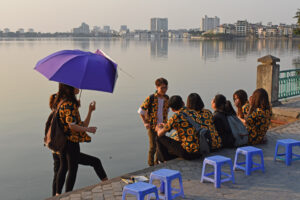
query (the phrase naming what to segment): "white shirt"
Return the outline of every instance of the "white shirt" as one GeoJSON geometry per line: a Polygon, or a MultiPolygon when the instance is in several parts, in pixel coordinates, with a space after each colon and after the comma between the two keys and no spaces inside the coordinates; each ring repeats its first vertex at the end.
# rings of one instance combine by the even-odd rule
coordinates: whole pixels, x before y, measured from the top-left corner
{"type": "MultiPolygon", "coordinates": [[[[164,102],[164,98],[158,97],[158,104],[157,117],[157,121],[158,125],[159,123],[163,123],[163,110],[164,102]]],[[[144,110],[140,107],[138,110],[138,113],[142,115],[145,115],[146,111],[144,110]]]]}

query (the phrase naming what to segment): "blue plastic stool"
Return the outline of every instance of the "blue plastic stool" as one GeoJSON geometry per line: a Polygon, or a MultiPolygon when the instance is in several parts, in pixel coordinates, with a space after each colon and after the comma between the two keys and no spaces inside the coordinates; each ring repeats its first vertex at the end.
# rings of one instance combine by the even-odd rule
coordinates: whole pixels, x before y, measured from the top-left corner
{"type": "Polygon", "coordinates": [[[160,192],[165,194],[164,196],[160,196],[158,197],[166,200],[170,200],[175,198],[179,196],[184,197],[184,192],[183,188],[182,179],[180,172],[175,170],[165,169],[162,169],[155,171],[150,174],[150,185],[153,181],[154,180],[160,180],[161,185],[160,188],[160,192]],[[174,180],[177,179],[179,180],[180,189],[172,188],[172,186],[171,185],[173,180],[174,180]],[[173,195],[172,196],[172,191],[176,191],[177,193],[173,195]]]}
{"type": "Polygon", "coordinates": [[[291,162],[296,160],[300,160],[300,155],[294,154],[292,151],[293,146],[300,146],[300,141],[299,141],[292,139],[280,139],[282,140],[277,140],[275,151],[274,160],[275,161],[276,159],[285,160],[285,162],[287,166],[291,165],[291,162]],[[278,154],[278,150],[279,146],[283,146],[285,149],[285,153],[281,154],[278,154]]]}
{"type": "Polygon", "coordinates": [[[261,169],[264,174],[265,171],[264,166],[264,162],[263,153],[261,149],[251,146],[247,146],[245,147],[241,147],[236,150],[236,152],[234,164],[234,171],[236,168],[244,170],[247,176],[252,174],[250,172],[261,169]],[[239,153],[246,156],[246,161],[244,162],[237,162],[239,153]],[[259,155],[261,159],[261,164],[253,162],[253,159],[252,159],[254,155],[259,155]],[[253,167],[253,165],[255,166],[257,167],[253,167]],[[243,166],[244,165],[246,166],[243,166]]]}
{"type": "Polygon", "coordinates": [[[157,188],[156,186],[148,183],[142,182],[139,182],[135,183],[124,186],[123,190],[122,199],[123,200],[127,199],[126,198],[126,194],[132,194],[136,196],[138,200],[144,200],[144,197],[149,194],[155,193],[156,199],[156,200],[160,200],[159,199],[157,188]]]}
{"type": "Polygon", "coordinates": [[[234,184],[234,176],[232,163],[231,159],[223,156],[212,156],[204,159],[203,164],[202,175],[201,180],[202,184],[204,180],[206,180],[214,183],[216,188],[220,188],[221,183],[228,181],[232,181],[234,184]],[[221,171],[221,168],[223,164],[228,164],[230,165],[231,175],[221,171]],[[207,164],[215,166],[214,167],[214,172],[209,173],[205,174],[206,163],[207,164]],[[227,177],[228,178],[222,179],[221,180],[221,175],[223,175],[227,177]],[[209,176],[214,175],[214,179],[209,177],[209,176]]]}

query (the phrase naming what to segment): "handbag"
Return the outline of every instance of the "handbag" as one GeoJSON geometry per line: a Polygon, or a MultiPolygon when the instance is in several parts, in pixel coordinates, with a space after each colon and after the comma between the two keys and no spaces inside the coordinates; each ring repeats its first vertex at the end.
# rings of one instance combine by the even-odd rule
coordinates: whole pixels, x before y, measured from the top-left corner
{"type": "Polygon", "coordinates": [[[200,126],[205,124],[200,124],[194,121],[189,115],[184,112],[183,113],[184,116],[191,125],[196,129],[196,135],[198,136],[199,142],[199,152],[204,156],[210,153],[210,149],[206,136],[207,135],[209,134],[209,130],[205,128],[200,128],[202,127],[200,126]]]}
{"type": "Polygon", "coordinates": [[[46,123],[46,127],[44,141],[44,145],[48,147],[50,149],[56,152],[61,152],[64,150],[67,140],[67,139],[62,126],[59,121],[58,115],[58,111],[64,100],[62,100],[58,105],[56,109],[57,110],[52,111],[48,118],[47,122],[46,123]],[[51,120],[51,122],[49,125],[49,121],[51,120]]]}

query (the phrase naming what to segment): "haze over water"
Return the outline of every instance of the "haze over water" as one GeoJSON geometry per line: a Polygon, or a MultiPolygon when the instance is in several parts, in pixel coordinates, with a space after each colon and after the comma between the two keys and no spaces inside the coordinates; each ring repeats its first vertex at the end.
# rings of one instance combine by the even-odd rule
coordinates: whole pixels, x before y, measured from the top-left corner
{"type": "MultiPolygon", "coordinates": [[[[234,91],[241,88],[246,90],[250,96],[256,86],[256,67],[258,58],[270,54],[281,59],[280,65],[282,69],[293,69],[292,60],[300,56],[299,51],[300,40],[249,40],[215,41],[163,40],[89,39],[84,37],[74,39],[14,39],[0,40],[1,93],[0,116],[0,131],[1,135],[0,146],[0,199],[42,199],[50,196],[53,172],[53,164],[51,152],[43,146],[44,125],[50,112],[48,105],[49,96],[57,91],[57,83],[49,81],[33,69],[37,61],[53,52],[65,49],[77,49],[89,51],[95,51],[100,48],[116,61],[121,69],[114,94],[104,93],[93,91],[83,91],[81,99],[82,106],[80,110],[82,119],[85,118],[89,102],[95,100],[97,105],[90,124],[98,127],[97,135],[92,135],[92,142],[80,145],[82,152],[96,156],[100,158],[107,173],[110,178],[147,167],[148,136],[137,113],[137,109],[146,97],[155,91],[154,82],[156,78],[165,77],[169,82],[168,95],[180,94],[185,101],[189,93],[196,92],[200,94],[206,107],[210,109],[210,102],[214,95],[222,93],[232,102],[232,95],[234,91]]],[[[98,178],[92,168],[79,166],[75,189],[98,183],[98,178]]]]}

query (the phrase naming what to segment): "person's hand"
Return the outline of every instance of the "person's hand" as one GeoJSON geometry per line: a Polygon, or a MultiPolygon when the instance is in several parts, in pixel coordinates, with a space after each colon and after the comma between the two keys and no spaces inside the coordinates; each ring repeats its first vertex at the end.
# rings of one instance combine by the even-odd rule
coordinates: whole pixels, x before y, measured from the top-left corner
{"type": "Polygon", "coordinates": [[[88,127],[86,131],[87,132],[95,134],[96,130],[97,132],[97,127],[88,127]]]}
{"type": "Polygon", "coordinates": [[[158,130],[162,129],[164,127],[164,123],[162,123],[158,124],[155,128],[155,131],[158,132],[158,130]]]}
{"type": "Polygon", "coordinates": [[[150,124],[148,123],[144,123],[145,128],[148,129],[150,128],[150,124]]]}
{"type": "Polygon", "coordinates": [[[96,102],[94,101],[92,101],[89,106],[89,110],[90,112],[95,111],[96,107],[96,102]]]}

